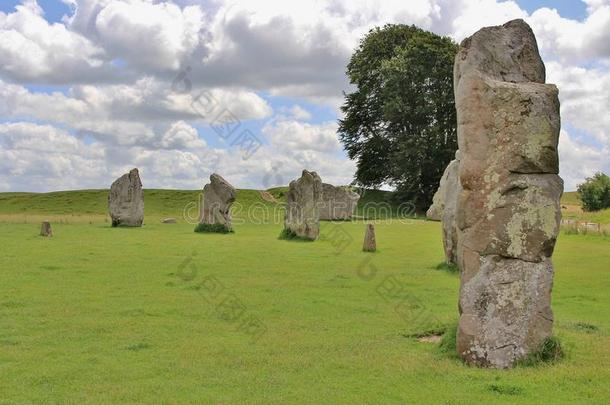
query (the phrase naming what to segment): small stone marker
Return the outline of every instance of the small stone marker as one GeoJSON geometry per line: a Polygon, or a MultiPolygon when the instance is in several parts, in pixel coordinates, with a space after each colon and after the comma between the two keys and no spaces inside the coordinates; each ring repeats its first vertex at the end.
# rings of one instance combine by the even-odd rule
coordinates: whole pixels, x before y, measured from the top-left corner
{"type": "Polygon", "coordinates": [[[177,222],[178,221],[174,218],[166,218],[162,220],[163,225],[164,224],[176,224],[177,222]]]}
{"type": "Polygon", "coordinates": [[[375,252],[376,250],[376,242],[374,225],[372,224],[368,224],[366,229],[363,246],[363,251],[368,252],[375,252]]]}
{"type": "Polygon", "coordinates": [[[50,222],[48,221],[43,221],[41,227],[40,237],[41,236],[45,237],[49,237],[53,236],[53,234],[50,222]]]}

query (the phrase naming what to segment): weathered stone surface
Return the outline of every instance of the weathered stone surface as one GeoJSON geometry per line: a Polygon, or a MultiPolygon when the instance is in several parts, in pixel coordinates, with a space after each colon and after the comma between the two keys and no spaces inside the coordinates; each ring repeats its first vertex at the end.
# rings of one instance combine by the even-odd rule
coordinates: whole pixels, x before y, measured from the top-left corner
{"type": "Polygon", "coordinates": [[[43,221],[41,225],[41,230],[40,235],[45,237],[49,237],[53,236],[53,234],[50,222],[48,221],[43,221]]]}
{"type": "Polygon", "coordinates": [[[458,197],[461,191],[461,186],[459,180],[459,172],[460,152],[456,151],[455,159],[449,165],[447,169],[447,176],[444,195],[444,203],[442,215],[442,229],[443,243],[446,261],[448,263],[457,263],[457,229],[456,216],[458,197]]]}
{"type": "Polygon", "coordinates": [[[559,228],[561,212],[559,202],[563,189],[563,182],[559,177],[557,148],[560,125],[558,91],[554,85],[545,84],[545,67],[539,55],[536,40],[529,26],[523,20],[514,20],[502,26],[485,28],[463,41],[456,57],[454,76],[460,154],[456,222],[457,251],[455,257],[461,270],[460,319],[457,340],[458,354],[469,363],[480,366],[503,368],[512,366],[518,360],[537,348],[552,332],[553,317],[550,305],[553,271],[551,258],[559,228]]]}
{"type": "Polygon", "coordinates": [[[235,188],[219,175],[215,173],[210,176],[210,182],[204,186],[203,193],[203,200],[201,206],[201,210],[200,223],[210,225],[223,225],[227,231],[232,231],[232,220],[230,210],[232,204],[236,198],[236,192],[235,188]]]}
{"type": "Polygon", "coordinates": [[[448,192],[453,192],[457,178],[457,169],[458,165],[457,158],[458,152],[456,152],[456,158],[449,163],[444,172],[439,183],[439,187],[434,195],[432,204],[427,211],[426,214],[427,219],[435,221],[441,221],[442,219],[446,201],[446,196],[448,192]]]}
{"type": "Polygon", "coordinates": [[[113,227],[119,226],[138,227],[142,226],[144,215],[144,202],[142,185],[137,167],[115,181],[111,186],[108,201],[109,213],[111,217],[113,227]]]}
{"type": "Polygon", "coordinates": [[[292,181],[289,185],[289,189],[286,195],[287,203],[285,221],[285,230],[290,232],[301,238],[314,240],[318,238],[319,234],[319,210],[322,200],[322,181],[316,172],[310,172],[303,169],[302,176],[298,179],[292,181]]]}
{"type": "Polygon", "coordinates": [[[162,220],[163,225],[164,224],[176,224],[177,222],[178,221],[174,218],[166,218],[162,220]]]}
{"type": "Polygon", "coordinates": [[[364,240],[363,245],[363,251],[368,252],[375,252],[376,250],[376,241],[374,225],[372,224],[368,224],[366,228],[364,240]]]}
{"type": "Polygon", "coordinates": [[[322,202],[319,209],[321,220],[348,220],[352,218],[356,210],[360,195],[346,187],[336,186],[330,184],[324,183],[322,185],[322,202]]]}
{"type": "Polygon", "coordinates": [[[446,168],[440,181],[438,189],[433,198],[433,203],[426,214],[427,218],[431,220],[442,221],[442,236],[446,262],[449,263],[457,263],[457,230],[456,219],[457,199],[461,189],[459,182],[459,166],[460,154],[458,149],[455,155],[455,159],[450,162],[446,168]]]}

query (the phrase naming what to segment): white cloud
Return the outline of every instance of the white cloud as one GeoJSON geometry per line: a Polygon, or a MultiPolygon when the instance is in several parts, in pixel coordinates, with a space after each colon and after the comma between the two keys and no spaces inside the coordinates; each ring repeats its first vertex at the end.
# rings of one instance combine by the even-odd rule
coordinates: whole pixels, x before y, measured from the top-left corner
{"type": "MultiPolygon", "coordinates": [[[[93,86],[89,85],[74,86],[68,95],[58,92],[49,94],[32,92],[22,86],[5,83],[0,80],[0,115],[13,118],[26,117],[30,119],[66,124],[78,131],[88,133],[102,141],[111,142],[121,145],[131,145],[142,144],[154,141],[155,135],[153,124],[166,126],[175,121],[184,120],[206,123],[213,121],[216,115],[202,116],[191,105],[193,98],[192,94],[180,94],[172,92],[168,84],[148,77],[138,81],[132,85],[93,86]]],[[[270,115],[272,110],[265,100],[253,93],[241,90],[229,90],[215,89],[210,92],[216,101],[219,109],[227,109],[238,119],[243,120],[264,118],[270,115]]]]}
{"type": "Polygon", "coordinates": [[[106,171],[104,151],[95,144],[87,145],[63,130],[51,126],[22,122],[0,124],[0,177],[4,179],[4,183],[9,185],[9,190],[55,190],[99,186],[99,175],[106,171]]]}
{"type": "Polygon", "coordinates": [[[23,187],[45,190],[60,188],[101,187],[133,166],[140,166],[146,187],[199,188],[211,170],[219,171],[239,187],[268,187],[270,179],[283,178],[282,185],[299,176],[302,169],[317,170],[326,182],[349,183],[356,167],[341,150],[334,122],[319,123],[318,111],[325,107],[338,114],[343,90],[350,90],[344,71],[352,51],[370,28],[388,23],[414,24],[460,40],[486,25],[501,24],[512,18],[525,18],[532,26],[547,64],[548,80],[560,86],[563,122],[577,131],[561,133],[561,168],[569,190],[580,178],[608,165],[602,161],[610,149],[610,46],[610,0],[586,0],[588,15],[584,21],[571,20],[546,7],[530,15],[513,1],[485,0],[430,0],[398,1],[335,0],[306,2],[227,0],[63,0],[75,10],[62,23],[48,24],[35,0],[27,0],[12,13],[0,13],[0,118],[16,122],[1,125],[0,189],[23,187]],[[208,146],[196,129],[213,121],[215,114],[199,115],[190,104],[202,90],[214,98],[216,110],[228,110],[241,121],[275,118],[261,129],[268,142],[250,160],[242,160],[235,148],[216,149],[208,146]],[[172,91],[172,80],[189,65],[190,92],[172,91]],[[48,93],[27,89],[30,84],[64,84],[63,92],[48,93]],[[317,105],[311,112],[300,106],[299,97],[317,105]],[[21,173],[19,185],[9,173],[21,173]]]}
{"type": "Polygon", "coordinates": [[[312,117],[311,113],[303,108],[297,105],[294,105],[291,109],[291,113],[292,117],[296,119],[296,120],[307,121],[311,119],[312,117]]]}
{"type": "Polygon", "coordinates": [[[579,64],[594,60],[610,58],[610,48],[608,44],[610,40],[610,4],[602,5],[600,2],[598,6],[588,8],[590,13],[583,22],[561,17],[555,9],[542,8],[534,12],[528,20],[536,34],[544,56],[552,60],[558,60],[564,63],[579,64]]]}
{"type": "Polygon", "coordinates": [[[178,70],[181,65],[181,61],[192,53],[199,43],[199,33],[202,27],[203,19],[203,13],[198,6],[190,6],[182,9],[170,2],[153,3],[145,1],[133,0],[128,2],[113,0],[106,4],[97,15],[95,22],[95,26],[100,42],[109,53],[115,57],[124,59],[136,66],[142,67],[146,69],[178,70]]]}
{"type": "Polygon", "coordinates": [[[286,151],[315,151],[329,153],[340,151],[341,147],[336,134],[337,128],[337,124],[332,122],[316,125],[296,121],[280,120],[264,127],[262,132],[276,148],[286,151]]]}
{"type": "Polygon", "coordinates": [[[175,150],[204,148],[207,144],[200,138],[199,138],[197,130],[183,121],[179,121],[172,124],[168,130],[163,134],[161,139],[159,142],[159,146],[164,149],[177,149],[175,150]]]}
{"type": "Polygon", "coordinates": [[[97,74],[102,76],[108,74],[108,69],[104,64],[105,53],[103,49],[94,45],[86,38],[79,34],[67,29],[65,25],[58,23],[50,24],[44,19],[41,9],[34,0],[29,0],[25,4],[17,6],[15,12],[8,14],[0,13],[0,74],[15,80],[40,82],[47,81],[62,83],[90,78],[97,74]]]}
{"type": "Polygon", "coordinates": [[[601,71],[597,69],[587,69],[579,67],[567,67],[555,62],[547,63],[547,69],[549,81],[557,84],[560,90],[561,112],[563,120],[580,129],[589,133],[600,143],[610,148],[610,110],[610,74],[606,71],[601,71]]]}
{"type": "Polygon", "coordinates": [[[564,189],[567,191],[575,191],[577,185],[583,182],[585,178],[590,176],[599,171],[610,172],[610,163],[608,159],[610,152],[610,148],[606,147],[601,149],[589,146],[572,138],[567,131],[562,130],[560,136],[559,144],[560,166],[560,175],[564,181],[564,189]]]}

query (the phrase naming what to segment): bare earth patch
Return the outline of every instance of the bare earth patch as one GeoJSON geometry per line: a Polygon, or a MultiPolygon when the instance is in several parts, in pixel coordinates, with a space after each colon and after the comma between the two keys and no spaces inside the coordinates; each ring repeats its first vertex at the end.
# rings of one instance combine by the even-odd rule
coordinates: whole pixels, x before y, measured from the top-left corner
{"type": "Polygon", "coordinates": [[[266,201],[273,203],[277,203],[278,202],[273,195],[266,191],[259,191],[261,198],[266,201]]]}
{"type": "Polygon", "coordinates": [[[442,335],[427,335],[429,336],[425,336],[418,338],[418,341],[422,343],[440,343],[442,339],[442,335]]]}

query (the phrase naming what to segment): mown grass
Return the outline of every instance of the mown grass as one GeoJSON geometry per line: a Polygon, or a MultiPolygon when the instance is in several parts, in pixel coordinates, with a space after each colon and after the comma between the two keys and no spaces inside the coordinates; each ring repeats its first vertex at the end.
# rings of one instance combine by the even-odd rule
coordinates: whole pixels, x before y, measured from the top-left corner
{"type": "MultiPolygon", "coordinates": [[[[475,403],[605,403],[610,396],[610,305],[610,250],[607,239],[588,235],[560,235],[554,259],[556,270],[553,297],[556,332],[567,355],[559,362],[504,371],[470,368],[459,362],[450,346],[457,318],[458,276],[434,269],[443,259],[439,223],[411,220],[378,221],[375,227],[379,252],[372,256],[360,251],[366,225],[359,222],[325,223],[321,240],[306,244],[277,239],[282,223],[262,224],[237,221],[234,235],[193,234],[193,225],[185,222],[170,226],[148,220],[143,228],[112,228],[106,223],[54,223],[54,238],[38,237],[39,223],[0,223],[0,403],[475,403]],[[421,342],[411,337],[437,331],[434,325],[446,326],[442,345],[421,342]],[[267,331],[255,340],[240,321],[257,318],[267,331]],[[237,321],[218,309],[230,302],[244,312],[237,321]],[[388,292],[399,286],[404,303],[388,292]],[[344,243],[336,243],[339,233],[344,243]]],[[[173,202],[153,203],[147,206],[176,206],[173,202]]],[[[160,216],[177,216],[173,210],[160,216]]]]}

